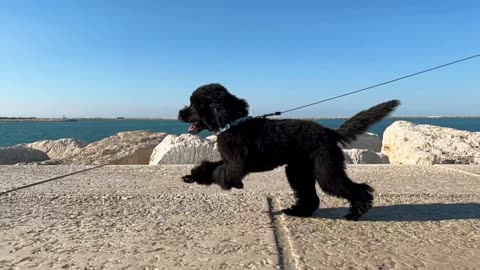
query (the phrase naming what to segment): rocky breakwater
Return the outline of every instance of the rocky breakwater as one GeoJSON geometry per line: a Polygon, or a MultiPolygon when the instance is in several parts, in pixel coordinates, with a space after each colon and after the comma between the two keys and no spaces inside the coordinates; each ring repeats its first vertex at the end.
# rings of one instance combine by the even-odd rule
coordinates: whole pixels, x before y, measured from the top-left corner
{"type": "Polygon", "coordinates": [[[49,159],[48,155],[41,151],[31,148],[30,148],[25,145],[15,145],[17,146],[0,147],[0,165],[11,165],[21,163],[40,162],[49,159]]]}
{"type": "MultiPolygon", "coordinates": [[[[183,134],[179,136],[145,131],[129,131],[120,133],[96,142],[88,144],[76,139],[49,140],[7,147],[0,147],[0,164],[28,164],[51,165],[60,164],[83,165],[122,165],[197,164],[204,160],[215,161],[220,159],[215,136],[204,138],[187,134],[183,134]]],[[[423,165],[442,164],[480,164],[480,133],[452,129],[429,125],[420,125],[404,121],[396,121],[384,131],[383,138],[375,134],[365,133],[358,137],[357,141],[343,147],[346,164],[419,164],[423,165]]]]}
{"type": "Polygon", "coordinates": [[[389,159],[385,154],[381,153],[382,145],[382,139],[379,135],[372,133],[365,133],[358,136],[357,140],[345,146],[343,150],[347,165],[348,164],[389,164],[389,159]]]}
{"type": "MultiPolygon", "coordinates": [[[[221,159],[216,142],[216,136],[211,136],[204,138],[188,134],[176,135],[168,135],[164,133],[154,133],[146,131],[133,131],[129,132],[121,132],[115,135],[90,144],[74,139],[64,139],[52,141],[42,141],[10,147],[0,148],[0,164],[60,165],[64,164],[75,165],[149,165],[170,164],[198,164],[203,160],[215,161],[221,159]]],[[[343,150],[347,164],[383,164],[388,163],[388,158],[383,154],[378,152],[381,147],[381,140],[377,134],[365,134],[360,136],[358,140],[346,146],[343,150]]]]}
{"type": "Polygon", "coordinates": [[[214,136],[206,139],[188,134],[183,134],[179,136],[173,135],[168,135],[154,150],[150,158],[149,165],[168,164],[197,164],[204,160],[215,161],[220,160],[221,158],[217,148],[216,137],[214,136]]]}
{"type": "Polygon", "coordinates": [[[147,131],[131,131],[127,132],[122,132],[99,141],[88,144],[82,141],[75,139],[67,139],[40,141],[32,143],[6,147],[0,147],[0,165],[24,164],[39,165],[57,165],[61,164],[80,165],[109,165],[132,164],[148,164],[153,150],[165,137],[167,133],[155,133],[147,131]]]}
{"type": "Polygon", "coordinates": [[[66,159],[78,153],[81,149],[87,145],[87,143],[73,138],[64,138],[66,139],[54,140],[45,140],[27,144],[23,144],[7,147],[0,147],[0,164],[4,165],[36,163],[46,162],[51,159],[66,159]]]}
{"type": "Polygon", "coordinates": [[[60,160],[60,163],[65,164],[100,165],[123,165],[128,164],[139,165],[148,164],[153,150],[165,137],[167,133],[157,133],[146,131],[132,131],[128,132],[121,132],[115,135],[90,144],[83,148],[75,155],[66,159],[60,160]]]}
{"type": "Polygon", "coordinates": [[[25,145],[26,147],[34,149],[45,153],[48,157],[48,159],[66,159],[71,157],[79,153],[88,143],[77,139],[71,138],[64,138],[66,139],[53,140],[49,140],[39,141],[25,145]]]}
{"type": "Polygon", "coordinates": [[[421,124],[417,124],[405,121],[396,121],[385,130],[383,137],[383,142],[382,153],[386,154],[392,164],[417,164],[422,165],[445,164],[480,164],[480,132],[471,132],[430,125],[421,124]]]}

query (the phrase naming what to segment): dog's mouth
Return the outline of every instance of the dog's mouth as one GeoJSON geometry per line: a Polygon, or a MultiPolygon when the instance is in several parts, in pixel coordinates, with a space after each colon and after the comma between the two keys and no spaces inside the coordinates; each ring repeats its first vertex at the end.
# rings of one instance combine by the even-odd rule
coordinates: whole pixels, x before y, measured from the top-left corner
{"type": "Polygon", "coordinates": [[[202,131],[203,130],[207,128],[204,124],[197,121],[196,121],[192,123],[191,124],[188,129],[189,133],[195,135],[202,131]]]}

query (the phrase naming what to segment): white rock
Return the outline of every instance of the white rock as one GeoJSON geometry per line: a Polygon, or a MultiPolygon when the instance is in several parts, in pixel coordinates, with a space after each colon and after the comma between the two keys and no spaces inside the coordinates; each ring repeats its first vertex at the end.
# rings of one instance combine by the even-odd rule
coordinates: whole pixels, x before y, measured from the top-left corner
{"type": "Polygon", "coordinates": [[[92,165],[98,165],[102,164],[117,165],[131,164],[135,165],[148,164],[153,149],[165,138],[166,134],[164,133],[155,133],[147,131],[130,131],[128,132],[121,132],[115,135],[90,144],[80,150],[77,154],[70,158],[64,159],[63,162],[67,164],[92,165]]]}
{"type": "Polygon", "coordinates": [[[65,165],[65,161],[60,159],[50,159],[42,161],[24,162],[17,163],[14,165],[65,165]]]}
{"type": "Polygon", "coordinates": [[[347,150],[342,150],[344,151],[343,154],[344,152],[345,161],[346,164],[353,164],[353,160],[352,159],[348,153],[349,152],[345,152],[347,150]]]}
{"type": "Polygon", "coordinates": [[[217,141],[217,136],[216,135],[212,135],[205,138],[210,141],[215,142],[217,141]]]}
{"type": "Polygon", "coordinates": [[[0,164],[5,165],[11,165],[24,162],[25,163],[39,161],[43,161],[49,159],[48,155],[41,151],[34,149],[28,147],[24,145],[15,145],[17,146],[0,147],[0,164]]]}
{"type": "Polygon", "coordinates": [[[383,137],[383,145],[382,152],[388,156],[391,164],[419,164],[423,165],[442,164],[478,164],[480,160],[480,134],[477,133],[430,125],[420,125],[405,121],[396,121],[385,130],[383,137]]]}
{"type": "Polygon", "coordinates": [[[345,146],[344,149],[367,149],[376,152],[380,152],[382,148],[382,138],[376,134],[372,133],[365,133],[358,136],[356,141],[355,141],[350,144],[345,146]]]}
{"type": "Polygon", "coordinates": [[[50,159],[63,159],[68,158],[77,154],[81,149],[87,145],[87,143],[76,139],[70,138],[64,138],[66,139],[53,140],[49,140],[39,141],[32,143],[26,145],[26,146],[43,152],[47,154],[50,159]]]}
{"type": "Polygon", "coordinates": [[[348,150],[343,150],[347,165],[348,164],[389,164],[389,160],[387,156],[381,153],[376,152],[366,149],[346,149],[348,150]]]}
{"type": "Polygon", "coordinates": [[[150,165],[167,164],[197,164],[204,160],[215,161],[221,159],[217,147],[217,143],[189,134],[183,134],[179,136],[173,135],[168,135],[154,150],[150,159],[150,165]]]}
{"type": "Polygon", "coordinates": [[[480,164],[480,157],[475,157],[474,160],[473,164],[480,164]]]}

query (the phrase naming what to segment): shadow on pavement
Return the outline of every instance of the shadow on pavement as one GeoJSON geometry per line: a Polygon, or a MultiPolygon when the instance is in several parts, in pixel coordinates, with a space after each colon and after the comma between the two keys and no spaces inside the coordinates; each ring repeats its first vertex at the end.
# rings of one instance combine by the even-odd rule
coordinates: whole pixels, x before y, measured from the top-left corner
{"type": "MultiPolygon", "coordinates": [[[[361,221],[405,221],[409,222],[430,221],[458,220],[463,219],[480,219],[480,203],[456,203],[454,204],[404,204],[384,206],[374,206],[366,215],[361,218],[361,221]]],[[[317,210],[311,218],[340,219],[344,219],[343,216],[348,213],[348,208],[344,207],[339,208],[321,208],[317,210]]],[[[282,211],[278,211],[273,214],[275,215],[282,214],[282,211]]]]}

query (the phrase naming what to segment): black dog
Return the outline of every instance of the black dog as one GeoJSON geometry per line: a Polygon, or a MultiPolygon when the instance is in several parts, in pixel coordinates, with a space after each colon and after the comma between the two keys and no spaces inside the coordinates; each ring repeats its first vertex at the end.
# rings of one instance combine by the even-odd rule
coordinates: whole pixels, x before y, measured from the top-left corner
{"type": "Polygon", "coordinates": [[[400,103],[397,99],[380,104],[359,113],[348,120],[337,130],[326,128],[312,121],[300,120],[275,120],[264,118],[248,118],[248,102],[229,93],[226,88],[219,84],[209,84],[200,87],[194,91],[190,99],[191,105],[179,111],[179,121],[191,123],[189,133],[196,134],[205,129],[219,133],[217,139],[218,147],[222,160],[215,162],[204,161],[198,166],[192,169],[191,174],[183,177],[184,182],[208,185],[216,183],[224,189],[243,188],[242,180],[248,173],[267,171],[286,164],[286,173],[290,186],[295,191],[296,203],[291,208],[283,210],[285,214],[296,216],[310,216],[319,206],[319,200],[315,188],[316,180],[319,184],[322,190],[328,194],[349,200],[351,204],[350,212],[344,218],[351,220],[357,220],[373,206],[373,189],[365,183],[360,184],[352,182],[345,172],[345,159],[339,143],[344,144],[354,141],[357,135],[364,133],[371,125],[388,116],[400,103]]]}

